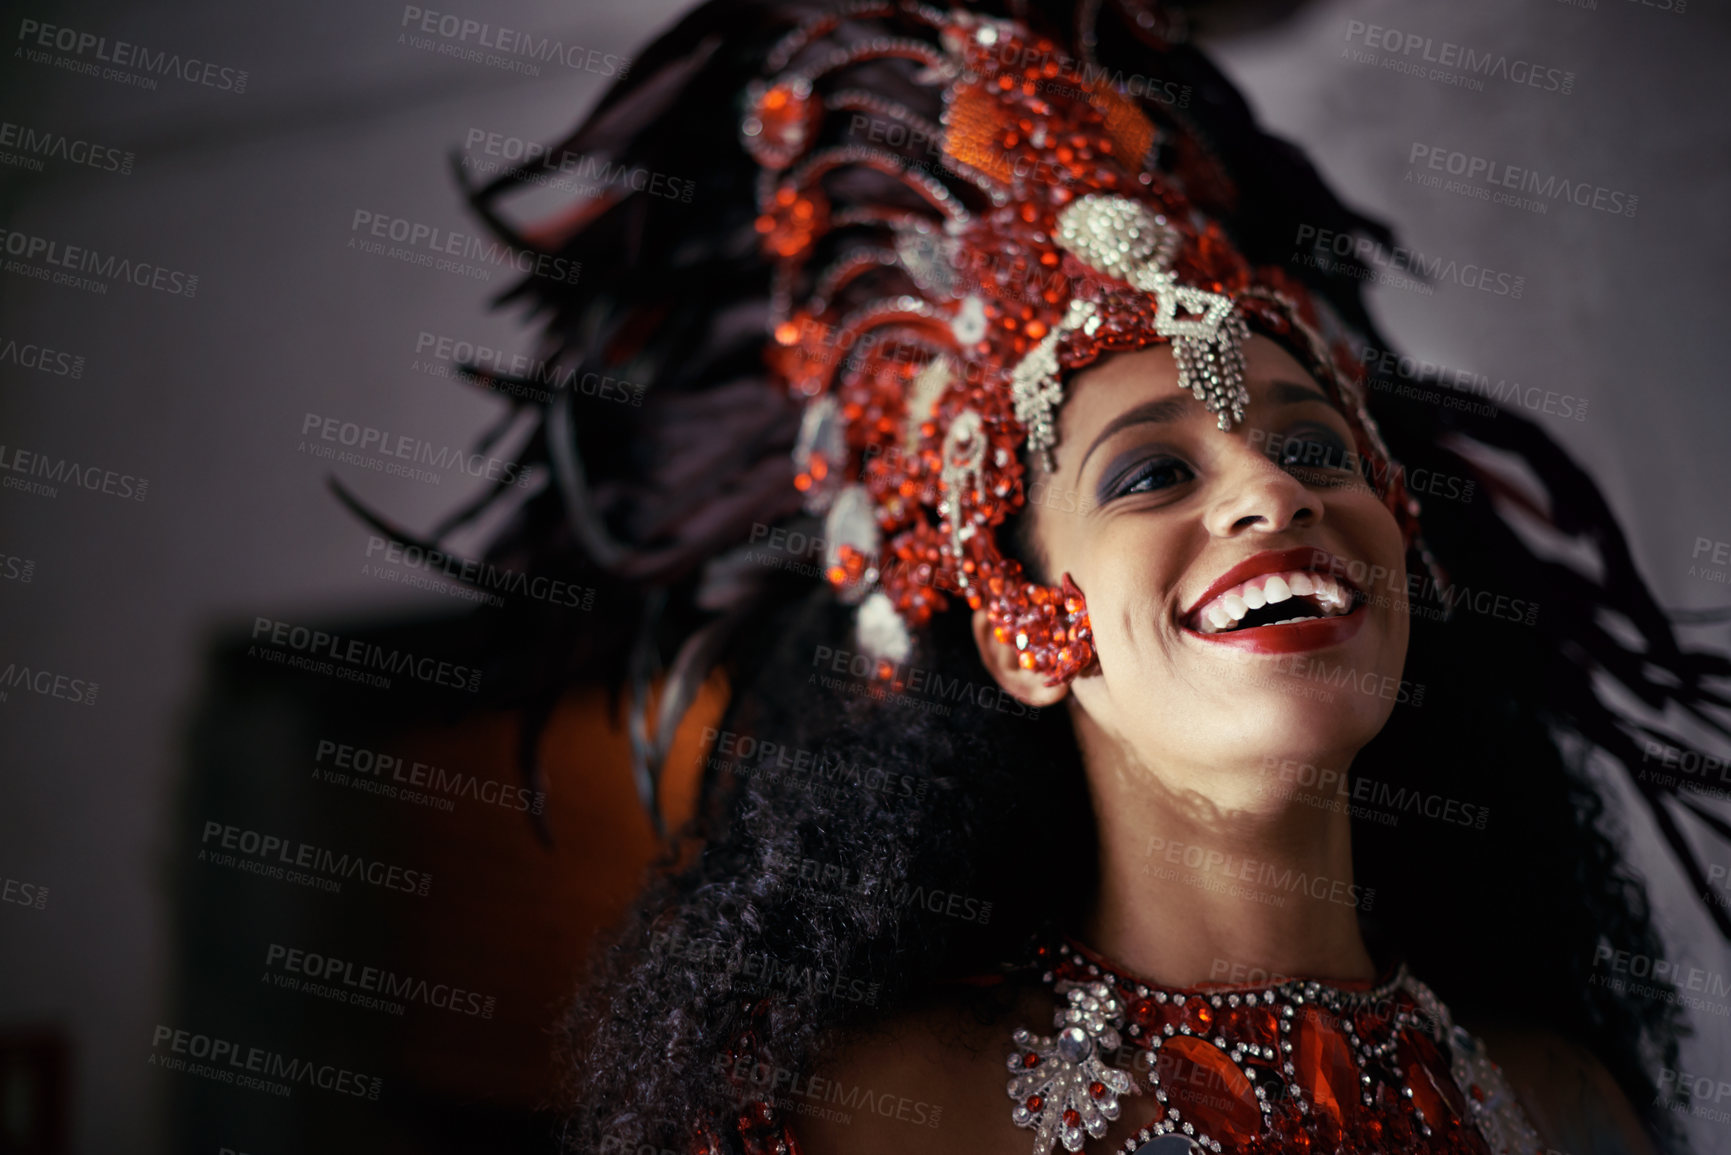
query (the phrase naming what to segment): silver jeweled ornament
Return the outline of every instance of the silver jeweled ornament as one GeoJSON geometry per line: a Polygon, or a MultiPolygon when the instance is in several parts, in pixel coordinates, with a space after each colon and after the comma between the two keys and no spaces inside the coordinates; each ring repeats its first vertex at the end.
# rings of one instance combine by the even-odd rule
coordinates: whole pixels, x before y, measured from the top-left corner
{"type": "MultiPolygon", "coordinates": [[[[1229,296],[1181,284],[1168,266],[1182,244],[1179,232],[1147,206],[1122,196],[1090,195],[1075,200],[1058,216],[1057,243],[1091,268],[1156,297],[1155,332],[1170,340],[1181,386],[1202,402],[1224,432],[1243,419],[1248,402],[1243,346],[1250,332],[1229,296]]],[[[1065,315],[1024,357],[1012,372],[1012,394],[1018,419],[1028,430],[1028,448],[1052,468],[1050,448],[1056,442],[1055,411],[1064,399],[1056,351],[1061,338],[1079,327],[1092,336],[1100,324],[1097,303],[1074,298],[1065,315]]]]}
{"type": "Polygon", "coordinates": [[[1009,1056],[1007,1093],[1016,1103],[1011,1116],[1017,1126],[1036,1130],[1033,1155],[1048,1155],[1059,1142],[1069,1152],[1081,1151],[1086,1138],[1103,1136],[1109,1122],[1119,1117],[1119,1097],[1135,1089],[1131,1075],[1108,1064],[1103,1056],[1119,1048],[1124,1021],[1122,1005],[1107,983],[1061,981],[1053,988],[1068,1000],[1054,1015],[1055,1036],[1035,1036],[1025,1029],[1017,1029],[1013,1038],[1018,1049],[1009,1056]]]}

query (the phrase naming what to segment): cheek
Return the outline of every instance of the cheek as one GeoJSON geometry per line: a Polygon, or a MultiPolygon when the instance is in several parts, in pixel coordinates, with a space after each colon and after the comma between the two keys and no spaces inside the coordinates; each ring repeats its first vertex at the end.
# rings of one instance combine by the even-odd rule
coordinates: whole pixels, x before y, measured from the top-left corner
{"type": "Polygon", "coordinates": [[[1367,494],[1353,502],[1353,509],[1343,509],[1337,523],[1347,529],[1350,542],[1356,552],[1372,565],[1376,580],[1368,592],[1386,611],[1387,628],[1382,663],[1397,672],[1404,662],[1410,630],[1409,602],[1410,594],[1406,568],[1406,543],[1393,514],[1375,497],[1367,494]]]}
{"type": "Polygon", "coordinates": [[[1103,671],[1132,670],[1145,673],[1167,653],[1173,640],[1169,626],[1176,587],[1182,574],[1183,542],[1168,528],[1157,525],[1155,519],[1126,516],[1100,521],[1077,543],[1077,567],[1069,569],[1085,593],[1103,671]]]}

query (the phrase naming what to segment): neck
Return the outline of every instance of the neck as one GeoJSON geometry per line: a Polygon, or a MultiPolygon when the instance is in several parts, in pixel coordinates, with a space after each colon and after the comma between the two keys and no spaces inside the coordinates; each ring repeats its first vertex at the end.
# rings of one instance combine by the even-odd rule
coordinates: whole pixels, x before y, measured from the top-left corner
{"type": "MultiPolygon", "coordinates": [[[[1365,893],[1353,883],[1349,814],[1344,807],[1324,807],[1256,788],[1270,773],[1259,764],[1205,767],[1195,774],[1144,764],[1079,715],[1076,728],[1088,770],[1099,839],[1099,891],[1080,929],[1086,945],[1137,976],[1166,986],[1191,987],[1207,982],[1261,983],[1293,978],[1359,982],[1376,976],[1356,918],[1365,893]],[[1209,783],[1210,794],[1173,786],[1174,782],[1209,783]]],[[[1346,766],[1355,752],[1318,753],[1318,765],[1346,766]]]]}

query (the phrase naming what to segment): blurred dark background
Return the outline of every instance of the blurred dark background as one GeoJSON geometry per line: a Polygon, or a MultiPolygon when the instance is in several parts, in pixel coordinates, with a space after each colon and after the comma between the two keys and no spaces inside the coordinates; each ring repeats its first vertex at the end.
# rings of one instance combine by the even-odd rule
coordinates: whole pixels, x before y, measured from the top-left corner
{"type": "MultiPolygon", "coordinates": [[[[553,1028],[591,932],[625,903],[654,845],[600,702],[574,697],[553,721],[545,843],[531,825],[510,759],[514,719],[465,713],[466,691],[403,676],[388,691],[289,665],[291,646],[261,645],[277,622],[464,666],[476,640],[444,626],[469,604],[422,570],[382,558],[326,486],[330,474],[419,531],[485,484],[455,467],[407,477],[316,455],[327,420],[462,448],[505,407],[449,379],[451,342],[527,353],[524,319],[487,306],[512,275],[481,262],[468,273],[405,263],[355,247],[357,221],[388,217],[473,234],[450,172],[452,152],[484,165],[510,141],[554,141],[605,91],[611,72],[688,4],[506,1],[438,12],[559,39],[582,65],[452,55],[416,29],[425,5],[361,4],[12,5],[0,108],[0,511],[0,668],[30,669],[32,686],[0,686],[0,1150],[89,1152],[536,1151],[549,1145],[553,1028]],[[337,893],[216,861],[227,826],[360,861],[337,893]],[[345,1075],[341,1090],[297,1082],[288,1096],[163,1065],[224,1043],[345,1075]],[[106,291],[44,281],[13,261],[34,239],[167,269],[171,290],[108,279],[106,291]],[[402,1010],[334,1001],[289,968],[289,951],[336,960],[345,976],[389,972],[402,1010]],[[18,488],[21,451],[116,476],[109,485],[18,488]],[[200,62],[187,79],[96,59],[120,41],[200,62]],[[380,764],[344,783],[360,752],[382,753],[424,780],[391,796],[380,764]],[[375,868],[432,875],[425,896],[365,880],[375,868]],[[73,35],[70,53],[37,47],[48,25],[73,35]]],[[[1720,364],[1731,178],[1729,17],[1720,6],[1677,0],[1331,0],[1198,6],[1206,40],[1267,123],[1301,144],[1350,203],[1389,221],[1416,250],[1524,277],[1519,300],[1445,283],[1426,294],[1393,284],[1372,289],[1372,310],[1402,350],[1457,370],[1588,401],[1582,416],[1537,416],[1601,480],[1661,600],[1684,609],[1731,604],[1717,549],[1731,539],[1731,401],[1720,364]],[[1458,152],[1639,198],[1633,216],[1553,201],[1544,214],[1424,185],[1415,159],[1458,152]],[[1412,74],[1409,34],[1570,74],[1567,92],[1492,78],[1479,89],[1412,74]]],[[[1651,885],[1675,958],[1724,975],[1731,962],[1681,878],[1657,854],[1645,817],[1626,807],[1628,844],[1651,885]]],[[[1708,1011],[1683,1051],[1684,1070],[1731,1079],[1731,1029],[1708,1011]]],[[[1726,1124],[1695,1119],[1699,1150],[1731,1149],[1726,1124]]],[[[1527,982],[1545,979],[1486,943],[1486,964],[1527,982]]],[[[710,695],[672,763],[689,774],[710,695]]],[[[1723,626],[1693,639],[1724,648],[1723,626]]]]}

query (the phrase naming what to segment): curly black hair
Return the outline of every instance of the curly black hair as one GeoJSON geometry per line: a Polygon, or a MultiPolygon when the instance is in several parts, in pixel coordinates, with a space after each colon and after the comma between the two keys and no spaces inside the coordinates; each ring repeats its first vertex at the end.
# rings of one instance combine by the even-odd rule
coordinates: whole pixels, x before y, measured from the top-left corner
{"type": "MultiPolygon", "coordinates": [[[[740,1052],[785,1071],[809,1071],[847,1031],[882,1019],[938,985],[1013,961],[1093,877],[1093,824],[1080,754],[1065,710],[1033,710],[1001,693],[980,663],[964,612],[939,613],[910,660],[918,684],[892,695],[850,671],[853,617],[778,530],[822,538],[790,483],[798,407],[767,384],[762,358],[771,279],[754,237],[756,171],[737,143],[742,94],[779,37],[816,13],[836,13],[835,36],[910,35],[895,3],[710,0],[653,42],[569,140],[470,193],[476,212],[513,245],[583,264],[581,284],[527,277],[500,300],[527,307],[544,332],[543,359],[563,372],[547,404],[526,400],[523,382],[477,368],[469,376],[536,418],[523,456],[552,480],[525,502],[500,485],[434,528],[431,543],[505,505],[488,561],[597,588],[606,613],[575,615],[538,603],[485,608],[496,650],[488,680],[527,714],[521,766],[539,788],[538,735],[556,700],[575,683],[602,681],[632,728],[640,790],[656,815],[658,769],[696,685],[715,667],[726,671],[730,698],[705,756],[696,817],[672,838],[627,920],[596,946],[589,980],[567,1014],[570,1149],[684,1148],[702,1124],[729,1150],[739,1100],[721,1065],[740,1052]],[[691,204],[624,178],[568,219],[531,229],[506,219],[507,197],[572,155],[599,158],[615,173],[679,173],[700,193],[691,204]],[[612,403],[576,387],[591,372],[649,384],[641,408],[612,403]],[[1026,848],[1055,842],[1070,849],[1061,868],[1026,848]]],[[[1607,949],[1663,957],[1642,884],[1621,860],[1608,776],[1626,775],[1699,891],[1708,886],[1679,820],[1717,821],[1671,787],[1637,773],[1651,742],[1692,750],[1666,728],[1668,710],[1724,735],[1726,659],[1686,649],[1638,573],[1622,533],[1592,480],[1535,424],[1514,412],[1440,407],[1400,390],[1379,390],[1371,403],[1393,453],[1410,471],[1471,480],[1468,498],[1426,504],[1424,538],[1453,592],[1416,599],[1403,702],[1352,766],[1353,775],[1473,806],[1482,823],[1353,821],[1356,882],[1376,893],[1371,927],[1460,1015],[1547,1029],[1587,1047],[1608,1069],[1659,1142],[1677,1142],[1654,1072],[1675,1065],[1681,1021],[1669,986],[1613,984],[1598,963],[1607,949]]],[[[1355,257],[1324,268],[1292,261],[1301,226],[1393,244],[1388,229],[1344,206],[1296,148],[1263,132],[1228,81],[1143,0],[1014,0],[971,5],[1029,22],[1112,70],[1157,76],[1186,102],[1159,110],[1209,147],[1236,189],[1227,227],[1251,263],[1281,265],[1324,298],[1375,347],[1388,348],[1364,310],[1355,257]]],[[[866,79],[919,108],[920,92],[895,62],[874,62],[866,79]]],[[[379,528],[410,536],[356,505],[379,528]]]]}

